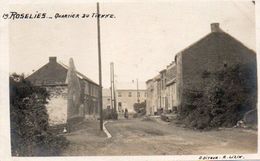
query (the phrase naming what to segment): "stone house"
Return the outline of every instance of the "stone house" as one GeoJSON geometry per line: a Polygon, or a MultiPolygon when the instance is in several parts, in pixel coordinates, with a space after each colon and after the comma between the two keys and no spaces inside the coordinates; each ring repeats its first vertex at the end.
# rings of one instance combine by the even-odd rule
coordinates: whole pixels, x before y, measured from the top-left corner
{"type": "Polygon", "coordinates": [[[177,104],[178,106],[177,97],[177,93],[176,88],[177,90],[176,83],[176,64],[173,60],[173,62],[167,66],[166,71],[166,93],[167,105],[167,109],[165,110],[176,110],[177,104]]]}
{"type": "Polygon", "coordinates": [[[159,109],[163,109],[164,110],[168,109],[168,101],[166,95],[166,69],[162,69],[164,70],[160,71],[160,80],[158,82],[159,84],[158,85],[159,89],[158,87],[159,99],[159,106],[158,104],[159,109]]]}
{"type": "Polygon", "coordinates": [[[175,60],[176,66],[176,87],[177,95],[176,99],[177,103],[176,105],[179,106],[183,102],[185,98],[183,97],[185,91],[203,91],[206,84],[205,83],[201,75],[206,72],[209,73],[213,73],[224,69],[230,67],[237,65],[252,65],[256,70],[256,55],[254,51],[250,49],[230,35],[222,30],[219,26],[219,23],[212,23],[211,26],[211,32],[196,42],[180,52],[176,54],[175,60]]]}
{"type": "Polygon", "coordinates": [[[120,113],[121,112],[126,109],[127,109],[129,113],[133,113],[134,111],[134,104],[139,102],[138,101],[138,99],[140,103],[146,101],[146,90],[142,89],[141,89],[137,91],[137,89],[118,89],[116,90],[117,102],[117,109],[120,113]]]}
{"type": "Polygon", "coordinates": [[[147,81],[146,82],[147,91],[146,108],[146,114],[148,115],[152,115],[156,114],[162,109],[164,104],[163,100],[166,100],[162,98],[167,95],[165,90],[162,90],[162,84],[163,84],[161,80],[163,80],[164,76],[161,75],[161,73],[165,74],[165,71],[161,71],[160,74],[159,74],[153,78],[147,81]]]}
{"type": "Polygon", "coordinates": [[[154,95],[154,80],[152,79],[150,79],[146,81],[146,87],[147,85],[146,93],[147,91],[146,106],[146,115],[152,115],[157,111],[156,109],[156,105],[152,102],[155,100],[154,95]]]}
{"type": "Polygon", "coordinates": [[[166,99],[156,105],[158,109],[158,107],[166,107],[162,109],[170,109],[174,107],[180,107],[181,103],[185,101],[184,95],[185,91],[204,91],[205,82],[202,77],[202,73],[213,73],[226,68],[231,67],[237,65],[248,65],[253,66],[256,70],[256,53],[252,50],[247,47],[242,43],[224,31],[219,27],[219,23],[212,23],[210,27],[211,27],[211,32],[199,40],[178,53],[176,54],[175,59],[171,64],[167,66],[165,74],[166,80],[165,85],[167,90],[163,91],[164,85],[163,81],[160,80],[164,78],[164,73],[160,72],[160,78],[154,78],[146,82],[147,84],[147,89],[154,89],[152,90],[148,90],[147,109],[149,110],[153,105],[153,101],[158,101],[159,98],[163,99],[165,91],[166,99]],[[155,83],[151,83],[156,81],[162,83],[156,84],[160,86],[155,90],[155,83]],[[153,95],[157,95],[157,97],[150,97],[153,95]]]}
{"type": "Polygon", "coordinates": [[[117,107],[116,107],[118,112],[122,112],[123,110],[127,109],[129,113],[134,113],[134,104],[137,103],[145,102],[146,100],[147,95],[145,87],[143,82],[139,82],[139,86],[137,91],[137,85],[132,82],[118,82],[115,86],[116,88],[115,93],[116,97],[116,101],[117,107]]]}
{"type": "MultiPolygon", "coordinates": [[[[57,57],[49,57],[49,62],[33,73],[26,78],[26,80],[29,80],[33,85],[37,86],[41,86],[45,87],[50,94],[50,99],[47,105],[47,109],[49,116],[49,122],[51,126],[61,124],[66,124],[68,119],[68,104],[68,82],[66,82],[68,71],[68,66],[57,62],[57,57]]],[[[76,75],[78,78],[80,85],[80,105],[81,109],[78,114],[79,116],[84,117],[95,117],[98,113],[98,91],[100,90],[100,86],[96,83],[84,75],[77,71],[76,70],[76,75]]]]}

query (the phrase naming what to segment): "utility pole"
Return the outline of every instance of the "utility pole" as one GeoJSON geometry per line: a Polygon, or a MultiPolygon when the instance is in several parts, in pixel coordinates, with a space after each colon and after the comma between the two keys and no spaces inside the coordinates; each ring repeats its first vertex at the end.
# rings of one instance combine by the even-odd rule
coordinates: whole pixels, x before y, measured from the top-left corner
{"type": "Polygon", "coordinates": [[[111,61],[110,66],[110,88],[111,98],[110,96],[111,102],[111,107],[112,111],[114,111],[113,100],[113,77],[112,72],[113,74],[112,69],[113,71],[112,66],[113,65],[111,61]]]}
{"type": "Polygon", "coordinates": [[[112,64],[113,72],[113,87],[114,101],[114,112],[116,115],[117,111],[117,107],[116,96],[115,86],[114,73],[114,63],[112,64]]]}
{"type": "Polygon", "coordinates": [[[97,15],[98,13],[97,20],[97,28],[98,44],[98,56],[99,72],[99,84],[100,88],[99,93],[99,103],[100,119],[100,130],[104,131],[103,130],[103,110],[102,105],[103,107],[102,96],[102,70],[101,53],[101,49],[100,32],[100,26],[99,9],[99,4],[97,1],[97,15]]]}
{"type": "Polygon", "coordinates": [[[116,113],[117,112],[116,105],[116,96],[115,85],[114,81],[115,83],[114,78],[114,64],[112,61],[110,64],[110,69],[111,83],[111,99],[113,99],[113,101],[111,101],[111,106],[113,106],[112,110],[113,108],[113,113],[116,113]]]}
{"type": "Polygon", "coordinates": [[[138,79],[136,79],[137,83],[137,103],[140,103],[139,94],[138,79]]]}

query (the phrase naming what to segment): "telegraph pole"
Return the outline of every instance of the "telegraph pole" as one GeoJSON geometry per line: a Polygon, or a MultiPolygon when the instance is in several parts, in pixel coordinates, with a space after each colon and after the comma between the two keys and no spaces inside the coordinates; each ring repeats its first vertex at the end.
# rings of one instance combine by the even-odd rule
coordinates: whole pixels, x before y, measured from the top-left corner
{"type": "Polygon", "coordinates": [[[113,72],[113,87],[114,101],[114,113],[117,113],[117,108],[116,95],[115,86],[114,73],[114,63],[112,64],[113,72]]]}
{"type": "Polygon", "coordinates": [[[112,111],[114,111],[113,100],[113,77],[112,72],[113,74],[112,69],[112,65],[113,65],[111,61],[110,66],[110,86],[111,100],[111,107],[112,111]]]}
{"type": "Polygon", "coordinates": [[[113,107],[112,110],[113,108],[113,113],[116,113],[117,112],[116,105],[116,96],[114,78],[114,64],[112,61],[110,64],[110,72],[111,86],[111,100],[114,100],[112,101],[111,102],[111,106],[113,107]]]}
{"type": "Polygon", "coordinates": [[[138,83],[138,79],[136,79],[137,83],[137,103],[141,102],[140,101],[139,98],[139,90],[138,83]]]}
{"type": "Polygon", "coordinates": [[[101,53],[101,49],[100,32],[100,26],[99,9],[99,4],[97,1],[97,15],[98,13],[97,20],[97,28],[98,44],[98,56],[99,72],[99,84],[100,88],[99,93],[99,103],[100,119],[100,130],[104,131],[103,130],[103,110],[102,105],[103,107],[102,96],[102,70],[101,53]]]}

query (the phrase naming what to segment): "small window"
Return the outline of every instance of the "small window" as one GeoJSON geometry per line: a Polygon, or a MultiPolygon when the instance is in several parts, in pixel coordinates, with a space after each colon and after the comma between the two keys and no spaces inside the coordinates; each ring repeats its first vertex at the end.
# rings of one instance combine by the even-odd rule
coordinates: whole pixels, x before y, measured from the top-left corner
{"type": "Polygon", "coordinates": [[[140,92],[139,93],[138,91],[137,96],[140,97],[140,92]]]}
{"type": "Polygon", "coordinates": [[[224,63],[224,67],[226,68],[227,67],[227,63],[224,63]]]}
{"type": "Polygon", "coordinates": [[[132,92],[129,92],[128,95],[128,97],[132,97],[132,92]]]}
{"type": "Polygon", "coordinates": [[[225,61],[223,62],[225,69],[227,66],[227,62],[225,61]]]}
{"type": "Polygon", "coordinates": [[[121,92],[118,92],[118,97],[122,97],[122,96],[121,92]]]}

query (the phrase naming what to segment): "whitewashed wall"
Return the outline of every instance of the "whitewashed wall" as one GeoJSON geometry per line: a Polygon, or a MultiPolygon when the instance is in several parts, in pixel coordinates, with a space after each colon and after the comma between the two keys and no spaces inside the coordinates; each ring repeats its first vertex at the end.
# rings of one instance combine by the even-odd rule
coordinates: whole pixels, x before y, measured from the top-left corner
{"type": "Polygon", "coordinates": [[[67,120],[67,86],[56,86],[54,87],[48,87],[47,89],[50,93],[50,98],[49,102],[46,107],[49,115],[49,122],[50,126],[58,125],[61,124],[65,124],[67,120]]]}

